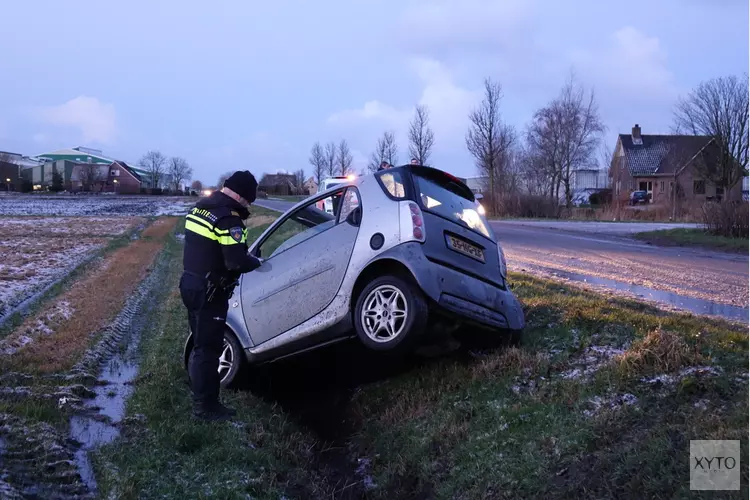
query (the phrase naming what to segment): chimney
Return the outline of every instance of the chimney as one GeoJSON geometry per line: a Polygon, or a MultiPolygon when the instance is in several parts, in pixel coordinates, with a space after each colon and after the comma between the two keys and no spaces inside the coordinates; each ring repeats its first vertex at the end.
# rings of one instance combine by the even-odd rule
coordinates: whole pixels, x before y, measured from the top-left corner
{"type": "Polygon", "coordinates": [[[632,138],[635,139],[640,139],[641,137],[641,129],[639,125],[638,124],[634,124],[636,125],[632,128],[632,138]]]}

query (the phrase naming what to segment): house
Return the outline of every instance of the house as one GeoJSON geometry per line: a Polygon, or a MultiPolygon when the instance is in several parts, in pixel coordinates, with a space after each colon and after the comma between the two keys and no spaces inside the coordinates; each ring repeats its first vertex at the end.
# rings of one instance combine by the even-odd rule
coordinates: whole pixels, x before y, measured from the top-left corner
{"type": "Polygon", "coordinates": [[[270,195],[278,195],[285,196],[297,194],[297,188],[295,187],[296,177],[294,174],[264,174],[258,186],[258,191],[263,191],[270,195]]]}
{"type": "Polygon", "coordinates": [[[314,178],[315,177],[310,177],[305,181],[304,186],[305,194],[313,194],[317,193],[318,187],[318,185],[314,178]]]}
{"type": "Polygon", "coordinates": [[[678,197],[690,202],[698,202],[715,199],[738,200],[742,198],[742,187],[739,182],[726,193],[723,188],[716,186],[701,174],[701,165],[709,165],[720,155],[714,137],[690,135],[642,135],[640,126],[636,124],[632,129],[631,134],[619,134],[609,173],[614,196],[622,201],[627,200],[631,192],[638,190],[647,192],[650,203],[665,203],[671,200],[671,193],[676,189],[678,197]]]}
{"type": "Polygon", "coordinates": [[[132,167],[122,160],[118,160],[113,162],[109,165],[105,190],[111,192],[122,194],[135,194],[139,193],[142,185],[141,177],[137,170],[132,167]]]}

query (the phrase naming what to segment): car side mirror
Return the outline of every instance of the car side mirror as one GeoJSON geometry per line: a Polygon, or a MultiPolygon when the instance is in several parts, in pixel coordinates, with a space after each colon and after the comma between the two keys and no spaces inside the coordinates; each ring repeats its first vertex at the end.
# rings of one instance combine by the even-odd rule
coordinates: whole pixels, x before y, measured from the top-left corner
{"type": "Polygon", "coordinates": [[[348,214],[346,218],[346,222],[354,226],[359,226],[361,222],[361,210],[358,206],[348,214]]]}

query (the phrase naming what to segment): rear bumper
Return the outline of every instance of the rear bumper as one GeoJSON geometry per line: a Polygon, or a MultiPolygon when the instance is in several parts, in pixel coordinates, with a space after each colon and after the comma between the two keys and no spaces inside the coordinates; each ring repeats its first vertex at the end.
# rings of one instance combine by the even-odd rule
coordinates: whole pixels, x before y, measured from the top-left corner
{"type": "Polygon", "coordinates": [[[492,328],[520,330],[525,327],[525,319],[522,307],[514,294],[508,289],[504,290],[436,263],[430,262],[433,267],[432,272],[438,276],[438,281],[441,285],[439,294],[435,300],[440,307],[453,314],[492,328]]]}
{"type": "Polygon", "coordinates": [[[520,330],[525,327],[525,318],[521,304],[509,289],[502,289],[486,282],[431,261],[426,258],[419,243],[409,242],[395,247],[380,255],[379,259],[392,258],[407,266],[423,291],[443,312],[493,328],[520,330]]]}

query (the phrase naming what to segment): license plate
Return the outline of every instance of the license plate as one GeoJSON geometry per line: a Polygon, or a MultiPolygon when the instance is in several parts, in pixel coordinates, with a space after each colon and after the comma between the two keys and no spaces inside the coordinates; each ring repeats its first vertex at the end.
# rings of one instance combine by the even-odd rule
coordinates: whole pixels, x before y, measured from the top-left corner
{"type": "Polygon", "coordinates": [[[483,263],[485,262],[484,253],[482,249],[463,240],[446,234],[448,244],[451,249],[475,259],[483,263]]]}

